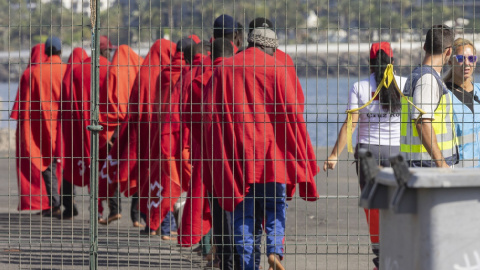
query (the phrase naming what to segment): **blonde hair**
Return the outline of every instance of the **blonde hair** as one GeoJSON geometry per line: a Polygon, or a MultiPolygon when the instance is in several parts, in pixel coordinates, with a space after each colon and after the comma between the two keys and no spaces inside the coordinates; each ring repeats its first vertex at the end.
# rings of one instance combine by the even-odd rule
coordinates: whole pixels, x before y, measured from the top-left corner
{"type": "MultiPolygon", "coordinates": [[[[454,54],[457,50],[460,47],[471,46],[473,49],[475,56],[476,54],[476,49],[473,43],[469,40],[463,38],[459,38],[455,40],[452,46],[452,52],[453,52],[450,59],[452,60],[454,58],[454,54]]],[[[443,78],[444,82],[448,82],[452,80],[453,74],[453,68],[451,67],[449,71],[447,73],[443,78]]]]}

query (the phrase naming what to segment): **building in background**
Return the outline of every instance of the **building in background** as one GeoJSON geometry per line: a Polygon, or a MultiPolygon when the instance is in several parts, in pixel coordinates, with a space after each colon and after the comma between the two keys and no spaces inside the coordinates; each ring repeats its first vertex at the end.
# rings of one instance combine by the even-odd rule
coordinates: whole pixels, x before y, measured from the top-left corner
{"type": "MultiPolygon", "coordinates": [[[[75,13],[82,13],[88,16],[90,16],[91,11],[90,8],[90,0],[41,0],[42,3],[55,3],[62,4],[65,8],[70,9],[75,13]]],[[[108,9],[115,1],[111,0],[99,0],[99,7],[100,11],[104,11],[108,9]]],[[[33,2],[35,1],[30,1],[33,2]]]]}

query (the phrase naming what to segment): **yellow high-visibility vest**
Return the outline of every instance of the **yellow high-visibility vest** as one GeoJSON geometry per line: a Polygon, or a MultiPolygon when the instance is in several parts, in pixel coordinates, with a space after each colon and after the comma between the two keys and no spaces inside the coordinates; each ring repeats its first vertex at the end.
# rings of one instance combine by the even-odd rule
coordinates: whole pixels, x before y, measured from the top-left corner
{"type": "MultiPolygon", "coordinates": [[[[456,155],[456,138],[453,120],[453,111],[452,100],[450,92],[444,90],[440,100],[438,106],[434,112],[434,119],[432,119],[432,127],[436,136],[438,146],[444,158],[447,158],[456,155]]],[[[409,103],[402,99],[401,128],[401,143],[400,150],[407,161],[432,161],[432,158],[423,145],[416,128],[416,119],[412,119],[411,115],[414,109],[409,103]]],[[[408,95],[408,100],[413,101],[412,93],[406,89],[406,95],[408,95]]],[[[417,81],[411,81],[410,84],[412,88],[417,81]]],[[[417,80],[425,73],[417,74],[415,75],[419,76],[417,80]]],[[[444,88],[443,82],[440,86],[444,88]]],[[[410,80],[406,82],[408,84],[410,80]]]]}

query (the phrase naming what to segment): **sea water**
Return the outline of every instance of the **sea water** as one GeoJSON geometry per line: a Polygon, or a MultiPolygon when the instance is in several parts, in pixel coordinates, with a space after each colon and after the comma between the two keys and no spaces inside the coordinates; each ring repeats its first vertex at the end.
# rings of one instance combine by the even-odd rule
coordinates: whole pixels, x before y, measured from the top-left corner
{"type": "MultiPolygon", "coordinates": [[[[299,78],[304,92],[305,100],[305,113],[304,115],[308,131],[313,144],[320,147],[331,146],[335,144],[339,130],[346,119],[346,115],[345,111],[347,107],[349,89],[353,83],[364,78],[343,76],[342,77],[332,76],[331,78],[319,77],[299,78]]],[[[16,121],[12,120],[8,118],[16,96],[18,83],[0,83],[0,128],[16,128],[16,121]]],[[[475,76],[478,77],[476,81],[480,81],[480,74],[475,76]]]]}

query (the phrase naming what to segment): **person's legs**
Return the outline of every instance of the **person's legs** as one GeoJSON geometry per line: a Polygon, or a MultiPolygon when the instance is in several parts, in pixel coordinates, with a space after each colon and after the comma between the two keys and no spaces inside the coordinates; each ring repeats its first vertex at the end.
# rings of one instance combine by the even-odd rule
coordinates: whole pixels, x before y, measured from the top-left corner
{"type": "Polygon", "coordinates": [[[67,180],[63,179],[61,189],[62,191],[63,205],[65,209],[62,215],[62,218],[68,219],[78,215],[78,210],[75,204],[74,203],[75,187],[67,180]]]}
{"type": "Polygon", "coordinates": [[[207,234],[202,237],[201,241],[202,251],[202,255],[203,257],[207,257],[207,260],[213,260],[213,256],[212,258],[208,258],[209,253],[210,254],[212,246],[211,244],[212,236],[212,230],[210,230],[207,234]]]}
{"type": "Polygon", "coordinates": [[[254,236],[255,240],[254,251],[254,257],[255,265],[256,269],[258,269],[260,265],[261,259],[261,245],[263,230],[264,210],[263,203],[258,203],[256,200],[255,207],[255,223],[254,236]]]}
{"type": "Polygon", "coordinates": [[[56,173],[56,169],[57,165],[55,159],[51,164],[46,170],[42,172],[43,179],[45,184],[46,190],[49,200],[49,206],[52,208],[48,211],[46,213],[47,216],[59,216],[61,213],[60,208],[61,204],[60,197],[58,191],[58,181],[56,173]]]}
{"type": "MultiPolygon", "coordinates": [[[[270,265],[270,269],[284,269],[280,262],[284,254],[284,248],[286,213],[286,188],[285,184],[275,183],[267,183],[260,186],[265,189],[263,190],[265,218],[265,230],[267,235],[266,240],[266,252],[269,258],[268,259],[270,265]]],[[[259,197],[263,194],[257,192],[259,197]]]]}
{"type": "Polygon", "coordinates": [[[120,195],[118,189],[115,189],[114,195],[113,196],[108,198],[108,204],[110,212],[109,213],[109,217],[119,214],[122,212],[121,200],[120,195]]]}
{"type": "Polygon", "coordinates": [[[248,270],[255,268],[255,262],[253,257],[254,245],[254,213],[254,209],[255,201],[254,197],[255,191],[255,185],[251,185],[251,189],[248,195],[246,195],[243,201],[236,206],[233,212],[233,221],[234,229],[233,227],[235,249],[239,256],[239,260],[241,269],[248,270]]]}
{"type": "MultiPolygon", "coordinates": [[[[108,217],[106,219],[102,217],[101,218],[99,214],[99,224],[106,225],[107,225],[112,222],[121,218],[121,211],[122,211],[120,194],[118,190],[118,186],[116,185],[114,186],[115,190],[113,196],[107,198],[108,203],[109,213],[108,217]]],[[[101,201],[98,203],[101,204],[101,201]]]]}
{"type": "Polygon", "coordinates": [[[231,213],[223,210],[220,205],[217,198],[212,198],[211,204],[212,218],[212,222],[213,242],[215,246],[215,250],[216,256],[219,260],[220,268],[224,270],[228,270],[239,269],[238,255],[236,253],[233,243],[233,230],[231,213]]]}
{"type": "Polygon", "coordinates": [[[133,195],[132,196],[131,206],[130,210],[130,214],[131,220],[134,226],[137,227],[142,227],[144,226],[140,224],[140,218],[141,220],[139,208],[138,202],[139,204],[139,197],[138,192],[133,195]]]}
{"type": "Polygon", "coordinates": [[[174,232],[178,231],[177,230],[177,228],[174,216],[172,212],[170,210],[165,217],[161,224],[161,235],[167,235],[167,236],[171,235],[172,230],[174,232]]]}
{"type": "MultiPolygon", "coordinates": [[[[390,163],[389,159],[390,157],[398,155],[400,152],[399,146],[381,145],[357,144],[354,157],[358,160],[358,149],[366,149],[371,152],[373,157],[377,160],[379,165],[385,167],[390,167],[390,163]]],[[[379,255],[380,251],[379,246],[379,213],[378,209],[365,209],[366,218],[369,226],[369,230],[372,247],[372,250],[375,256],[372,260],[374,264],[378,269],[379,265],[379,255]]],[[[357,162],[357,173],[359,176],[359,183],[362,191],[366,183],[366,179],[364,179],[363,172],[359,162],[357,162]]]]}

